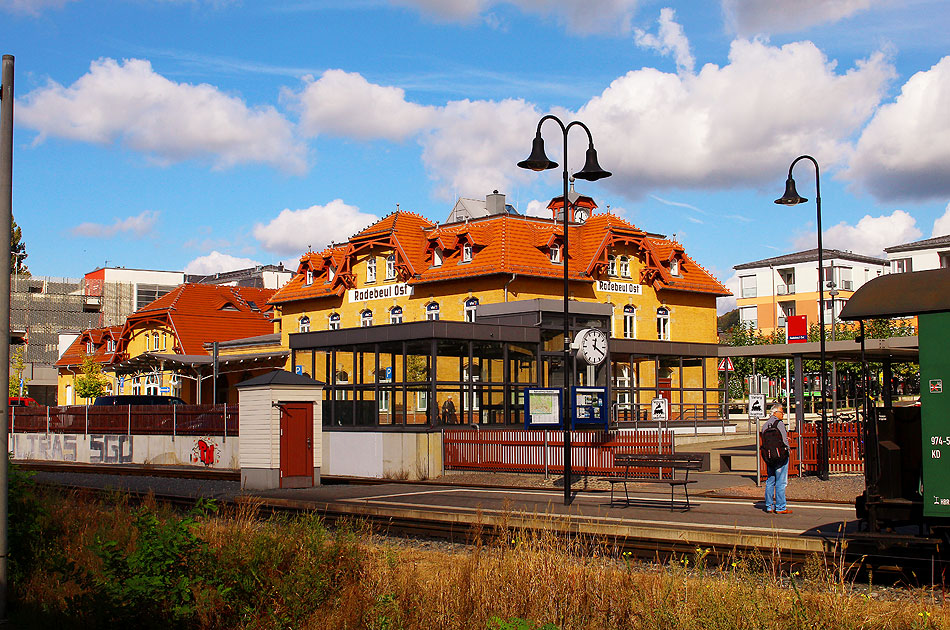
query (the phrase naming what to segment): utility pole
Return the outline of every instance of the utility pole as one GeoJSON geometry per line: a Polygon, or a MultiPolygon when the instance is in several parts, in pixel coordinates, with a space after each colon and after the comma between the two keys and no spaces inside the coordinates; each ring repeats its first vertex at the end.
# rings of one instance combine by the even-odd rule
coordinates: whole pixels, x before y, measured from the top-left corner
{"type": "MultiPolygon", "coordinates": [[[[14,55],[2,55],[2,84],[0,88],[0,238],[10,239],[12,221],[12,185],[14,77],[14,55]]],[[[5,444],[0,457],[0,621],[6,620],[8,561],[8,491],[9,396],[0,396],[0,428],[5,444]]],[[[10,255],[1,255],[0,260],[0,383],[9,388],[10,346],[10,255]]]]}

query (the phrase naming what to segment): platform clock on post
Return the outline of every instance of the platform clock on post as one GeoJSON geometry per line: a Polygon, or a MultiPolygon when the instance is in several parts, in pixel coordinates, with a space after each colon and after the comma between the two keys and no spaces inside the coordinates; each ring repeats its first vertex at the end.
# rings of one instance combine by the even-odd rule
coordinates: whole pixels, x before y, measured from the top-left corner
{"type": "Polygon", "coordinates": [[[602,330],[595,328],[581,330],[578,335],[576,343],[579,356],[591,366],[595,366],[601,363],[606,359],[608,348],[608,339],[606,334],[602,330]]]}

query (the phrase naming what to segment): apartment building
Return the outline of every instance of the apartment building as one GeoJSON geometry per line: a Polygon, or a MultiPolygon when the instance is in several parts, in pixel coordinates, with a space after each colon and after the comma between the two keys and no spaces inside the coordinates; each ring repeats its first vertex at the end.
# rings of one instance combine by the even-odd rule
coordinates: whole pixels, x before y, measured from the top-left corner
{"type": "Polygon", "coordinates": [[[885,249],[891,273],[901,273],[950,267],[950,235],[945,235],[932,238],[889,247],[885,249]]]}

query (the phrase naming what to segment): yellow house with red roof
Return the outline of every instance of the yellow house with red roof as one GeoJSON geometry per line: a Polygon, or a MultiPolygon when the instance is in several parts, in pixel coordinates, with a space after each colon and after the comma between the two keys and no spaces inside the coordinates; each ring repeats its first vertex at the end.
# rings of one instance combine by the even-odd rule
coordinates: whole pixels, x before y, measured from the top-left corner
{"type": "Polygon", "coordinates": [[[74,397],[74,379],[86,354],[92,354],[102,365],[108,379],[109,394],[164,394],[182,397],[187,403],[238,402],[233,386],[265,369],[283,366],[289,353],[279,348],[279,338],[274,332],[273,314],[267,302],[276,292],[272,289],[201,284],[184,284],[127,317],[124,326],[85,331],[70,345],[56,364],[59,372],[59,399],[64,405],[89,402],[74,397]],[[218,381],[214,381],[213,345],[216,341],[225,347],[218,358],[218,381]],[[234,340],[254,341],[235,345],[234,340]]]}
{"type": "Polygon", "coordinates": [[[564,253],[563,223],[557,220],[564,203],[560,196],[550,202],[551,219],[518,215],[499,194],[489,195],[482,211],[472,212],[457,205],[442,226],[410,211],[390,214],[338,245],[302,255],[296,276],[272,297],[282,346],[291,350],[288,368],[326,382],[324,420],[326,427],[463,424],[523,424],[523,387],[563,385],[563,275],[567,264],[572,332],[601,327],[610,337],[609,359],[600,365],[575,364],[576,384],[609,388],[612,419],[635,421],[643,417],[643,405],[656,395],[669,398],[675,417],[716,413],[716,298],[730,292],[675,241],[645,231],[613,214],[598,212],[593,199],[571,192],[568,252],[564,253]]]}

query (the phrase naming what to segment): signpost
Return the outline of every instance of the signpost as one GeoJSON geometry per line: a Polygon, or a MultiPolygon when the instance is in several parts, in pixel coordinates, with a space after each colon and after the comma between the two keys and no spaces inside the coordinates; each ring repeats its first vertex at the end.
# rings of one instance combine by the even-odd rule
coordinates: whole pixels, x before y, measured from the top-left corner
{"type": "Polygon", "coordinates": [[[729,357],[724,357],[726,358],[721,359],[718,365],[718,371],[725,371],[732,372],[734,371],[734,367],[733,363],[729,357]]]}
{"type": "Polygon", "coordinates": [[[788,343],[802,343],[807,342],[808,329],[807,324],[807,317],[804,315],[793,315],[786,318],[786,331],[788,343]]]}
{"type": "Polygon", "coordinates": [[[660,423],[668,421],[669,414],[668,409],[668,400],[661,397],[652,399],[651,404],[651,419],[656,422],[660,423]]]}
{"type": "Polygon", "coordinates": [[[765,411],[766,403],[765,394],[750,394],[748,411],[750,422],[755,422],[756,432],[756,457],[757,465],[756,486],[760,485],[761,471],[761,459],[758,454],[760,446],[759,421],[766,417],[765,411]]]}

